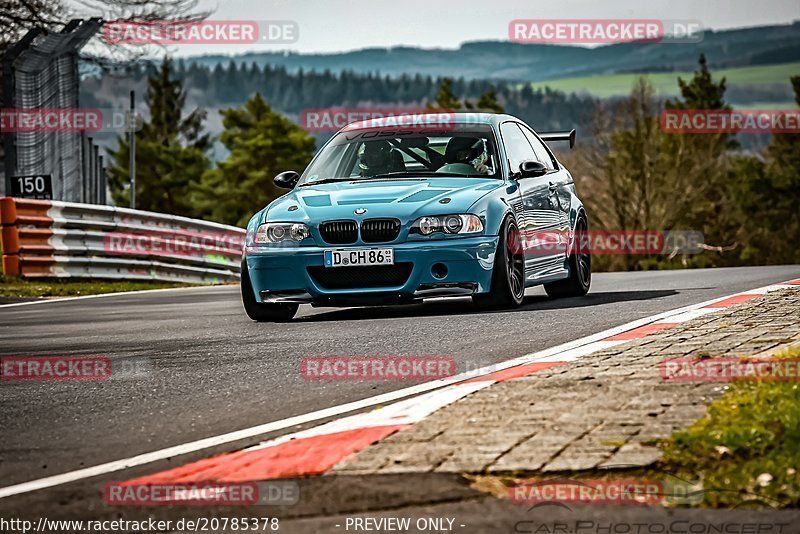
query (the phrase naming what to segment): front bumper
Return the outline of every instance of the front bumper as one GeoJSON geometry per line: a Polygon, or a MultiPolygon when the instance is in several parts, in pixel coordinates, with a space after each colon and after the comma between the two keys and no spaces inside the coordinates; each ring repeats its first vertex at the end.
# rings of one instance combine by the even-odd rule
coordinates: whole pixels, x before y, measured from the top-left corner
{"type": "Polygon", "coordinates": [[[281,248],[248,248],[245,257],[256,299],[260,302],[292,302],[325,305],[348,305],[411,301],[425,297],[460,296],[489,292],[493,265],[499,236],[479,236],[390,244],[281,248]],[[403,269],[403,274],[395,271],[387,285],[382,285],[380,278],[370,277],[369,283],[359,284],[359,272],[349,267],[323,268],[323,251],[331,249],[355,249],[359,248],[393,248],[395,265],[384,269],[403,269]],[[434,264],[442,264],[446,267],[446,275],[442,276],[441,265],[434,269],[434,264]],[[336,283],[331,283],[327,274],[337,277],[336,283]],[[349,273],[356,275],[348,280],[349,273]]]}

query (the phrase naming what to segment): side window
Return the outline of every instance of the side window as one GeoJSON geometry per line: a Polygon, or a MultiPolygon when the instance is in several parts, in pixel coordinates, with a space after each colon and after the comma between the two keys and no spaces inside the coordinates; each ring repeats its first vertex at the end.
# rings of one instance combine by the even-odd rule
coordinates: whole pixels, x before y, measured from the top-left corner
{"type": "Polygon", "coordinates": [[[529,161],[537,159],[535,154],[524,134],[516,124],[511,122],[508,122],[501,125],[500,130],[505,147],[511,172],[515,173],[519,172],[520,164],[525,161],[529,161]]]}
{"type": "Polygon", "coordinates": [[[527,139],[529,141],[535,152],[538,160],[545,165],[548,169],[553,170],[556,168],[556,164],[555,160],[548,151],[548,150],[532,131],[523,126],[521,128],[527,139]]]}

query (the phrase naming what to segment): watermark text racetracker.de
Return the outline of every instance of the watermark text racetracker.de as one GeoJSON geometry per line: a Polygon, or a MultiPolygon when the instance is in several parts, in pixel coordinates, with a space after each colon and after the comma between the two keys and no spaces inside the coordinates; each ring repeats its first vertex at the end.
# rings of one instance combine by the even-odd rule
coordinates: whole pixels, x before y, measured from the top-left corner
{"type": "Polygon", "coordinates": [[[102,381],[111,379],[140,378],[151,374],[153,370],[151,359],[142,357],[119,358],[113,361],[108,356],[0,356],[0,381],[47,381],[51,380],[76,381],[102,381]]]}
{"type": "MultiPolygon", "coordinates": [[[[728,488],[705,488],[702,480],[687,480],[673,474],[651,472],[643,479],[622,476],[618,478],[613,477],[613,470],[630,468],[630,465],[610,465],[603,468],[609,470],[611,476],[593,477],[571,477],[540,479],[517,479],[507,487],[507,495],[510,502],[535,508],[554,505],[569,509],[569,505],[578,504],[605,505],[638,505],[651,506],[698,505],[704,501],[706,494],[718,492],[731,492],[728,488]]],[[[757,495],[744,492],[742,498],[772,508],[774,503],[757,495]]]]}
{"type": "Polygon", "coordinates": [[[781,359],[758,357],[716,357],[712,358],[680,357],[664,359],[660,364],[660,374],[665,381],[706,382],[723,382],[753,380],[772,381],[800,381],[800,359],[781,359]]]}
{"type": "Polygon", "coordinates": [[[637,480],[633,479],[617,480],[591,479],[558,479],[522,481],[508,488],[509,498],[515,504],[537,505],[554,503],[571,504],[645,504],[652,505],[665,504],[666,500],[663,482],[658,480],[637,480]]]}
{"type": "Polygon", "coordinates": [[[337,107],[304,109],[299,116],[299,125],[308,132],[323,133],[329,133],[336,132],[347,125],[363,121],[370,121],[369,125],[373,127],[398,128],[414,132],[428,132],[449,131],[455,128],[455,113],[448,111],[431,111],[421,107],[408,106],[376,107],[337,107]]]}
{"type": "Polygon", "coordinates": [[[508,28],[508,36],[511,41],[519,43],[564,44],[601,44],[624,43],[697,43],[703,40],[703,27],[701,22],[696,20],[627,19],[515,19],[510,22],[508,28]]]}
{"type": "Polygon", "coordinates": [[[297,22],[288,20],[205,20],[201,21],[189,20],[119,20],[107,22],[103,27],[103,38],[108,44],[123,45],[165,45],[188,44],[285,44],[297,42],[299,38],[299,27],[297,22]]]}
{"type": "Polygon", "coordinates": [[[125,482],[110,482],[103,487],[103,500],[107,506],[155,506],[178,505],[205,506],[291,506],[297,504],[300,498],[300,489],[297,481],[283,480],[232,482],[204,481],[180,483],[140,483],[134,480],[125,482]]]}
{"type": "Polygon", "coordinates": [[[347,357],[331,356],[333,357],[306,357],[301,362],[301,375],[308,380],[425,380],[447,378],[456,374],[456,363],[454,357],[433,356],[361,357],[362,356],[347,357]]]}
{"type": "Polygon", "coordinates": [[[118,109],[88,108],[39,108],[35,109],[21,108],[2,108],[0,112],[0,132],[26,133],[41,132],[67,133],[76,132],[87,132],[91,133],[114,132],[120,133],[141,130],[143,123],[141,115],[137,114],[131,115],[129,111],[118,109]]]}
{"type": "Polygon", "coordinates": [[[766,110],[756,109],[668,109],[662,111],[660,115],[660,127],[665,133],[682,134],[760,133],[800,133],[800,109],[770,109],[766,110]]]}
{"type": "MultiPolygon", "coordinates": [[[[702,480],[685,480],[669,473],[658,474],[652,473],[645,479],[604,477],[588,478],[517,479],[506,488],[509,501],[527,507],[527,517],[515,523],[513,531],[519,533],[555,534],[777,534],[785,533],[788,523],[748,520],[739,515],[712,521],[700,520],[695,516],[681,517],[678,513],[654,514],[645,518],[630,509],[630,507],[695,506],[703,502],[707,493],[721,492],[730,493],[730,488],[704,488],[702,480]],[[611,513],[602,518],[586,507],[595,505],[628,507],[627,511],[620,515],[611,513]],[[572,505],[582,506],[573,510],[572,505]]],[[[743,502],[756,503],[765,508],[774,509],[773,504],[752,493],[736,491],[742,494],[743,502]]],[[[613,469],[632,467],[627,465],[607,466],[613,469]]]]}
{"type": "Polygon", "coordinates": [[[581,254],[600,255],[608,254],[615,255],[695,254],[703,251],[703,232],[694,231],[626,230],[608,230],[574,231],[554,229],[552,230],[523,230],[510,234],[508,239],[512,250],[531,256],[572,252],[581,254]]]}
{"type": "Polygon", "coordinates": [[[243,233],[221,231],[201,232],[170,230],[165,229],[145,232],[113,232],[103,235],[103,249],[108,254],[142,256],[156,255],[208,257],[218,255],[240,255],[244,245],[245,237],[243,233]]]}
{"type": "Polygon", "coordinates": [[[0,380],[6,381],[15,380],[107,380],[111,375],[112,368],[110,359],[104,356],[4,356],[0,358],[0,380]]]}

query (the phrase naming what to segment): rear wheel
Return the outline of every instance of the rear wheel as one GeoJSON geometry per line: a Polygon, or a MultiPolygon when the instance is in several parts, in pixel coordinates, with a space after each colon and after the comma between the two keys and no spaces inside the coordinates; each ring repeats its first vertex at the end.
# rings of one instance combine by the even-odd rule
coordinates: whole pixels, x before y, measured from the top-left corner
{"type": "Polygon", "coordinates": [[[588,224],[585,217],[581,215],[576,224],[576,229],[571,251],[568,260],[569,277],[552,283],[544,284],[544,289],[549,296],[555,298],[584,296],[588,293],[591,282],[591,256],[580,244],[583,237],[588,231],[588,224]]]}
{"type": "Polygon", "coordinates": [[[509,216],[504,221],[501,229],[495,257],[490,292],[485,294],[479,294],[473,295],[473,302],[480,307],[489,308],[506,308],[520,306],[523,302],[525,286],[524,263],[524,256],[519,243],[519,231],[513,219],[509,216]]]}
{"type": "Polygon", "coordinates": [[[258,302],[255,297],[246,262],[242,262],[241,277],[241,290],[243,306],[248,317],[253,320],[259,322],[286,322],[291,320],[294,316],[298,308],[299,304],[271,304],[258,302]]]}

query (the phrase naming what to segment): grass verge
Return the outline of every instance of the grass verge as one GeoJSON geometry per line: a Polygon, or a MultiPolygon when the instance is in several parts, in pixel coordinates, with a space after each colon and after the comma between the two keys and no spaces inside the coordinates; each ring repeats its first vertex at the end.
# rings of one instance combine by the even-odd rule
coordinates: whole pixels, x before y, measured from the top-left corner
{"type": "Polygon", "coordinates": [[[23,298],[80,296],[129,291],[182,287],[189,287],[185,284],[156,281],[142,281],[138,282],[126,281],[98,280],[73,280],[53,279],[29,280],[0,276],[0,297],[23,298]]]}
{"type": "MultiPolygon", "coordinates": [[[[728,391],[709,405],[707,415],[685,431],[677,433],[662,444],[664,455],[662,467],[684,479],[699,479],[703,482],[704,505],[715,507],[733,507],[754,501],[774,507],[797,506],[800,502],[800,403],[800,384],[797,380],[781,381],[748,381],[733,381],[728,391]]],[[[800,346],[777,354],[776,358],[800,358],[800,346]]]]}
{"type": "MultiPolygon", "coordinates": [[[[630,93],[636,80],[641,76],[646,76],[660,96],[678,96],[679,92],[677,78],[691,79],[694,73],[687,71],[682,72],[658,73],[634,73],[602,75],[557,79],[531,83],[534,90],[546,87],[569,93],[587,93],[599,98],[607,98],[615,96],[626,96],[630,93]]],[[[756,108],[772,107],[778,105],[785,107],[794,107],[790,97],[790,76],[795,75],[800,69],[800,62],[772,65],[764,65],[715,70],[713,74],[716,79],[725,76],[728,87],[755,88],[771,85],[785,85],[787,89],[787,101],[781,104],[773,102],[749,106],[735,106],[739,108],[751,107],[756,108]]]]}

